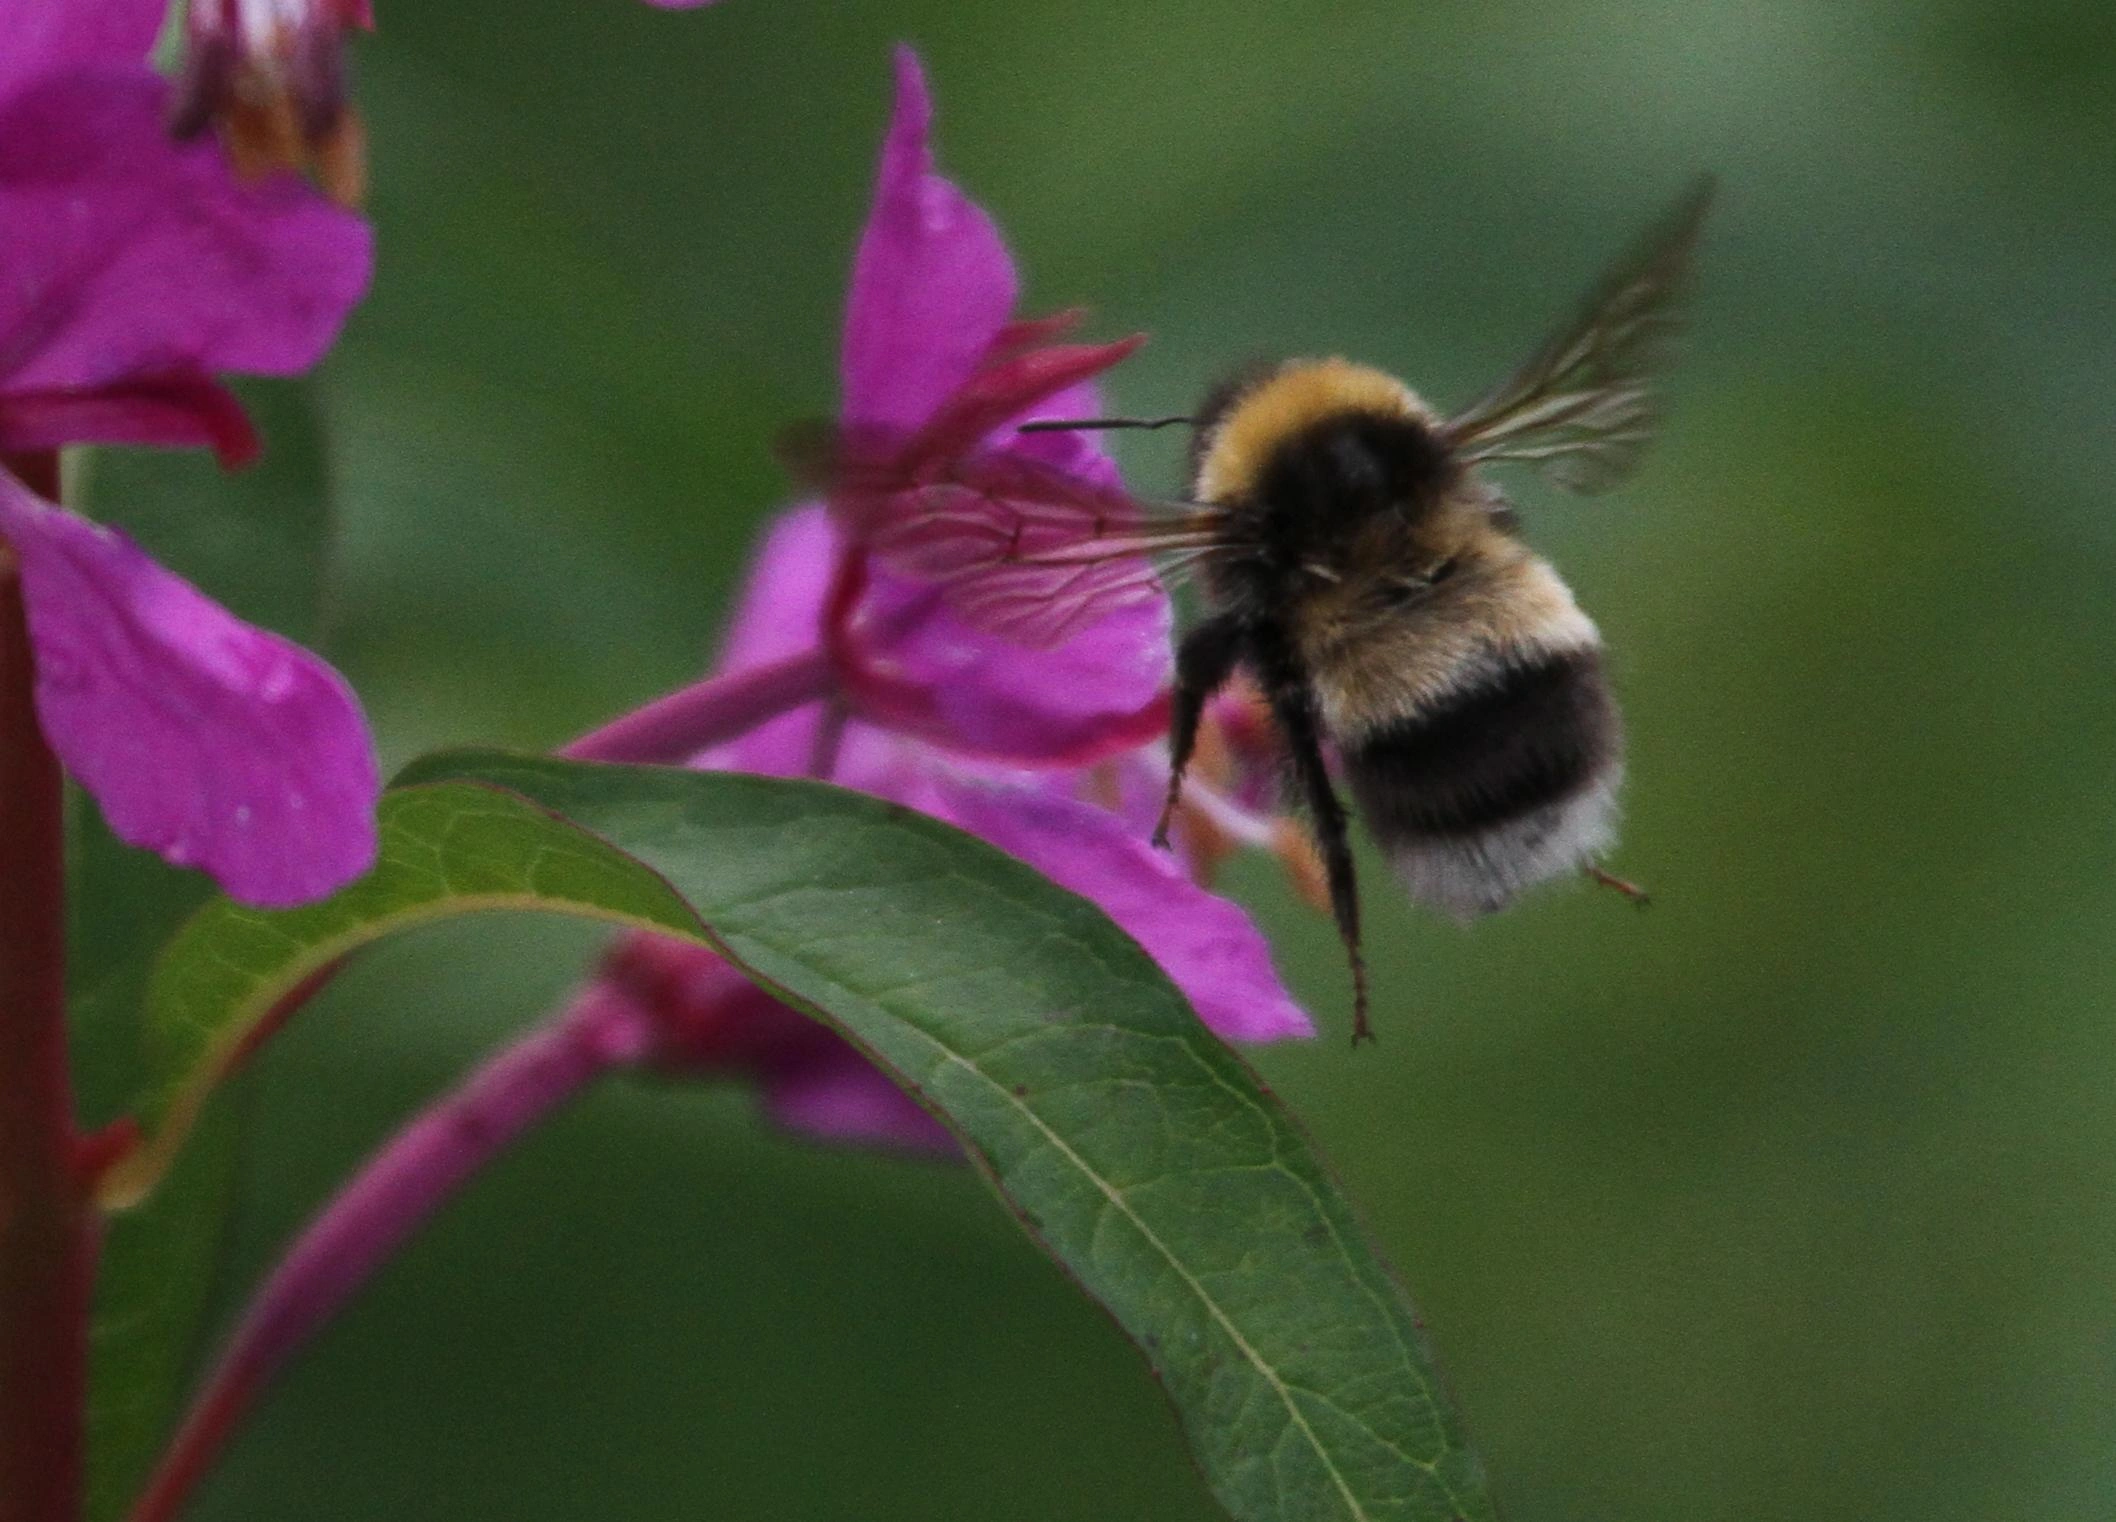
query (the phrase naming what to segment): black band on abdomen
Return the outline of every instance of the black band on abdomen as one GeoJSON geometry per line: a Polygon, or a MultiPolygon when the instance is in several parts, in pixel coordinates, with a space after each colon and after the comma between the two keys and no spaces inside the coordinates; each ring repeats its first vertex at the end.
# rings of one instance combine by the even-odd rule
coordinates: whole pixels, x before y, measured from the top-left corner
{"type": "Polygon", "coordinates": [[[1370,831],[1384,847],[1413,837],[1458,836],[1488,830],[1583,791],[1618,759],[1618,724],[1596,649],[1543,654],[1506,667],[1471,688],[1447,696],[1426,713],[1388,723],[1344,745],[1345,770],[1370,831]]]}

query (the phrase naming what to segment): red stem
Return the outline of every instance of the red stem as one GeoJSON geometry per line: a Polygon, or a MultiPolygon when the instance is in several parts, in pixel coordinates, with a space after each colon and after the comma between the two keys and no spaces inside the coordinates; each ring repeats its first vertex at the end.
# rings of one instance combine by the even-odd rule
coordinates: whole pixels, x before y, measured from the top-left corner
{"type": "Polygon", "coordinates": [[[552,1023],[503,1049],[394,1135],[317,1215],[251,1299],[221,1358],[203,1385],[134,1511],[130,1522],[167,1522],[176,1517],[264,1387],[286,1363],[456,1192],[522,1136],[611,1069],[641,1060],[653,1037],[629,1003],[611,999],[583,1001],[552,1023]]]}
{"type": "Polygon", "coordinates": [[[642,763],[680,763],[699,751],[747,732],[768,720],[834,691],[835,675],[825,651],[814,650],[738,673],[710,678],[665,696],[566,745],[557,754],[572,760],[642,763]]]}
{"type": "MultiPolygon", "coordinates": [[[[80,1514],[88,1328],[97,1237],[76,1160],[66,1042],[63,799],[60,771],[40,729],[34,705],[34,666],[18,563],[0,544],[0,1522],[67,1522],[80,1514]]],[[[55,495],[56,457],[12,461],[32,489],[55,495]]]]}

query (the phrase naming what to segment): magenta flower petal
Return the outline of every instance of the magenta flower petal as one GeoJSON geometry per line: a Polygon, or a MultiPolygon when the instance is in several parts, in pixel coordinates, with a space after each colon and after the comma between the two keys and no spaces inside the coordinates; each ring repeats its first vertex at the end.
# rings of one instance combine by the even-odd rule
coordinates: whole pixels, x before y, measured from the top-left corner
{"type": "Polygon", "coordinates": [[[0,98],[32,78],[69,68],[107,64],[145,64],[169,9],[167,0],[0,0],[0,82],[0,98]]]}
{"type": "Polygon", "coordinates": [[[1014,421],[1042,415],[1053,397],[1072,394],[1144,346],[1144,334],[1107,343],[1046,346],[987,364],[956,389],[928,419],[911,446],[909,457],[913,471],[921,461],[948,462],[959,458],[1014,421]]]}
{"type": "Polygon", "coordinates": [[[655,1063],[664,1070],[705,1076],[748,1077],[760,1088],[768,1114],[781,1124],[826,1139],[935,1151],[953,1149],[947,1130],[837,1033],[774,999],[713,953],[692,943],[646,932],[622,936],[606,958],[601,976],[585,998],[624,1000],[641,1013],[658,1036],[655,1063]]]}
{"type": "MultiPolygon", "coordinates": [[[[0,407],[9,391],[87,391],[179,372],[293,374],[314,365],[367,285],[372,238],[364,221],[330,206],[289,175],[241,185],[214,144],[175,145],[163,129],[167,85],[143,67],[50,76],[0,100],[0,223],[9,229],[0,288],[0,407]]],[[[67,12],[95,7],[30,0],[67,12]]]]}
{"type": "Polygon", "coordinates": [[[850,290],[842,355],[843,419],[850,424],[917,428],[980,367],[1011,315],[1018,290],[1015,273],[997,229],[987,215],[934,169],[929,140],[932,110],[918,59],[907,47],[896,54],[897,98],[881,159],[875,198],[858,250],[850,290]]]}
{"type": "Polygon", "coordinates": [[[936,779],[932,801],[918,805],[978,835],[1037,868],[1057,884],[1098,903],[1180,986],[1205,1024],[1223,1038],[1254,1043],[1313,1035],[1313,1025],[1279,982],[1265,941],[1243,910],[1190,881],[1172,856],[1149,847],[1117,816],[1075,800],[1040,791],[936,779]]]}
{"type": "MultiPolygon", "coordinates": [[[[1122,488],[1115,462],[1105,453],[1099,434],[1089,431],[1053,431],[1022,434],[1016,431],[1005,440],[1007,450],[1083,478],[1099,486],[1122,488]]],[[[1091,379],[1060,390],[1020,415],[1019,422],[1093,418],[1101,414],[1100,387],[1091,379]]]]}
{"type": "Polygon", "coordinates": [[[236,899],[262,906],[285,906],[323,896],[366,870],[376,854],[375,810],[380,787],[375,758],[358,703],[335,670],[299,646],[242,622],[157,565],[125,537],[43,502],[0,472],[0,534],[19,557],[38,669],[37,708],[53,749],[68,772],[95,798],[120,838],[211,874],[236,899]]]}
{"type": "MultiPolygon", "coordinates": [[[[794,509],[775,520],[756,554],[715,670],[724,674],[744,671],[817,648],[821,640],[821,618],[836,560],[836,533],[826,510],[818,504],[794,509]]],[[[692,758],[697,767],[794,776],[805,771],[814,754],[822,713],[820,705],[812,704],[775,718],[728,744],[692,758]]]]}
{"type": "Polygon", "coordinates": [[[1165,599],[1114,611],[1052,648],[1036,649],[1008,643],[976,628],[941,604],[932,589],[877,573],[869,601],[877,624],[902,628],[886,656],[890,676],[923,689],[930,701],[930,716],[898,715],[899,722],[935,741],[997,758],[1029,763],[1082,762],[1156,738],[1167,727],[1163,693],[1169,672],[1171,612],[1165,599]],[[898,623],[902,609],[925,608],[907,623],[898,623]]]}
{"type": "Polygon", "coordinates": [[[836,563],[836,531],[824,506],[809,503],[787,511],[772,521],[755,555],[721,650],[717,669],[733,673],[777,661],[815,647],[821,638],[820,621],[836,563]]]}
{"type": "MultiPolygon", "coordinates": [[[[801,1070],[764,1084],[764,1096],[768,1114],[780,1125],[830,1141],[929,1152],[953,1152],[956,1141],[944,1127],[850,1045],[840,1041],[838,1049],[801,1070]]],[[[790,1011],[783,1011],[789,1018],[803,1018],[790,1011]]]]}

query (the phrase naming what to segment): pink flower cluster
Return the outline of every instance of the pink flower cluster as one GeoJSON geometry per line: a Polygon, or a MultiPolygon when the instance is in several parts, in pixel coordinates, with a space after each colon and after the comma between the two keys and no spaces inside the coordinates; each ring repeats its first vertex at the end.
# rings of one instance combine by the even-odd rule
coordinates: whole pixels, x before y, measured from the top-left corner
{"type": "MultiPolygon", "coordinates": [[[[692,765],[778,775],[815,775],[906,804],[979,835],[1105,908],[1171,975],[1209,1026],[1225,1037],[1258,1042],[1312,1034],[1310,1022],[1277,980],[1266,943],[1244,912],[1195,880],[1210,860],[1204,837],[1282,844],[1283,835],[1255,803],[1199,780],[1192,805],[1209,811],[1185,856],[1156,851],[1147,844],[1165,781],[1171,609],[1159,592],[1105,613],[1038,649],[996,637],[955,613],[935,586],[888,570],[821,503],[793,507],[766,534],[720,659],[719,673],[738,676],[819,648],[831,654],[836,691],[691,758],[692,765]]],[[[843,424],[915,433],[944,416],[993,414],[975,442],[1113,485],[1116,470],[1087,433],[1015,431],[1021,422],[1096,414],[1091,375],[1131,349],[1036,347],[1057,325],[1017,321],[1018,277],[992,220],[932,167],[929,98],[914,55],[898,54],[898,97],[851,283],[842,356],[843,424]]],[[[760,992],[709,953],[676,941],[636,934],[617,946],[583,1001],[624,1011],[664,1032],[664,1060],[693,1071],[741,1072],[757,1082],[777,1119],[815,1134],[920,1145],[944,1141],[938,1125],[848,1045],[760,992]]]]}
{"type": "MultiPolygon", "coordinates": [[[[124,840],[209,872],[238,900],[283,906],[325,895],[364,870],[375,855],[376,762],[355,697],[315,655],[239,620],[128,541],[54,501],[54,450],[87,442],[209,447],[232,466],[260,447],[222,373],[293,374],[316,362],[367,285],[370,231],[283,168],[241,161],[243,124],[225,115],[234,81],[258,72],[319,133],[345,114],[335,51],[343,29],[368,20],[359,0],[197,0],[190,12],[187,65],[174,90],[147,66],[163,0],[0,0],[0,216],[13,231],[0,257],[0,462],[0,539],[19,564],[37,659],[39,713],[53,749],[124,840]],[[216,120],[226,141],[171,135],[216,120]]],[[[956,611],[937,587],[886,562],[820,502],[792,508],[767,534],[718,666],[733,677],[806,653],[826,656],[833,679],[826,694],[690,758],[695,766],[826,777],[961,825],[1102,905],[1169,971],[1213,1030],[1257,1042],[1311,1033],[1247,916],[1201,884],[1219,843],[1284,841],[1255,788],[1216,790],[1202,768],[1186,850],[1171,856],[1147,845],[1164,776],[1171,609],[1157,589],[1073,621],[1061,637],[1033,647],[996,636],[956,611]]],[[[904,51],[872,210],[857,252],[844,330],[842,423],[849,429],[957,430],[962,444],[1117,491],[1116,470],[1088,433],[1018,433],[1021,422],[1095,413],[1094,376],[1135,346],[1057,344],[1064,322],[1017,319],[1018,277],[992,220],[932,167],[930,104],[916,58],[904,51]]],[[[668,941],[631,937],[585,996],[654,1023],[667,1063],[757,1078],[780,1118],[813,1131],[918,1142],[937,1140],[934,1124],[846,1045],[751,988],[708,954],[668,941]]]]}

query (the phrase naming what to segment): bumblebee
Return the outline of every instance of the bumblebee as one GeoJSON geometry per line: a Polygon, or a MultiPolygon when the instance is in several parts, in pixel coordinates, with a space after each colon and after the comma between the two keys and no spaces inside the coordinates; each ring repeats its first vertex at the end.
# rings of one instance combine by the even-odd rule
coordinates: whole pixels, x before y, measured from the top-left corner
{"type": "Polygon", "coordinates": [[[1181,636],[1176,655],[1167,800],[1154,839],[1165,847],[1207,700],[1240,669],[1253,676],[1283,737],[1293,789],[1310,815],[1355,985],[1355,1042],[1371,1037],[1349,816],[1332,775],[1332,753],[1367,830],[1413,899],[1463,920],[1502,908],[1534,884],[1579,871],[1642,899],[1598,864],[1614,840],[1623,743],[1596,627],[1553,568],[1524,543],[1510,503],[1480,472],[1487,463],[1521,460],[1576,493],[1602,492],[1629,477],[1656,430],[1653,382],[1679,326],[1713,182],[1700,178],[1600,281],[1578,311],[1519,369],[1464,411],[1444,417],[1389,373],[1337,358],[1291,360],[1224,385],[1194,417],[1034,421],[1020,431],[1193,425],[1191,498],[1173,514],[1127,516],[1123,497],[992,452],[883,472],[838,493],[883,553],[946,582],[964,612],[1032,642],[1052,641],[1154,584],[1146,555],[1198,572],[1206,613],[1181,636]]]}

